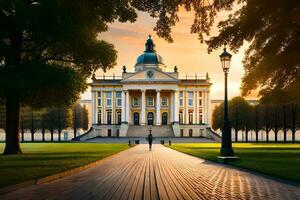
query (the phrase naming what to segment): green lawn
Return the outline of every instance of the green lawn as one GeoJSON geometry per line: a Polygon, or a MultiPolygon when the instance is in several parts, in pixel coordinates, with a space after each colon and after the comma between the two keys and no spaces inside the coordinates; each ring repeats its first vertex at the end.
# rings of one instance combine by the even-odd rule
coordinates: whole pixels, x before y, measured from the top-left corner
{"type": "MultiPolygon", "coordinates": [[[[300,144],[271,144],[235,143],[233,145],[236,155],[240,157],[240,159],[228,162],[228,164],[239,167],[259,172],[280,178],[297,182],[300,182],[300,144]]],[[[219,155],[220,143],[199,143],[197,144],[172,144],[171,148],[186,153],[213,161],[222,162],[216,157],[219,155]]]]}
{"type": "MultiPolygon", "coordinates": [[[[14,155],[6,156],[0,155],[0,187],[2,187],[28,180],[43,177],[83,165],[106,157],[113,154],[129,148],[127,144],[108,144],[86,143],[22,143],[21,146],[23,153],[22,155],[14,155]]],[[[5,144],[0,142],[0,152],[3,152],[5,144]]]]}

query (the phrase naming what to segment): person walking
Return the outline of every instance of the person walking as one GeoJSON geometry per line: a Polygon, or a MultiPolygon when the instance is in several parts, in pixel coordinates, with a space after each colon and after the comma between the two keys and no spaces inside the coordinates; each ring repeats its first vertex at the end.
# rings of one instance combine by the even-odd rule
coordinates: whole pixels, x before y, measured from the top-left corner
{"type": "Polygon", "coordinates": [[[153,139],[152,134],[150,129],[150,133],[148,135],[149,151],[153,150],[152,149],[152,141],[153,139]]]}

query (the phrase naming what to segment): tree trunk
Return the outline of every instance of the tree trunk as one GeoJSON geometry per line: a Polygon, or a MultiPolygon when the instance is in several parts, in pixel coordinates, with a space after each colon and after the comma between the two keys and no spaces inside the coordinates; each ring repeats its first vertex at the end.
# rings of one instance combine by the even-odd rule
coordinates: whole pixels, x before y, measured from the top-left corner
{"type": "Polygon", "coordinates": [[[8,154],[22,154],[22,152],[20,146],[20,142],[19,123],[19,118],[20,110],[19,101],[13,98],[7,98],[6,101],[6,145],[3,154],[7,155],[8,154]]]}
{"type": "Polygon", "coordinates": [[[58,141],[61,141],[61,134],[62,130],[59,130],[58,133],[58,141]]]}
{"type": "Polygon", "coordinates": [[[286,112],[286,107],[287,106],[283,105],[283,125],[284,139],[284,143],[286,143],[287,139],[287,127],[286,112]]]}
{"type": "Polygon", "coordinates": [[[42,141],[45,142],[45,129],[42,129],[42,141]]]}
{"type": "Polygon", "coordinates": [[[21,139],[23,143],[24,141],[24,129],[21,129],[21,139]]]}
{"type": "Polygon", "coordinates": [[[245,132],[246,136],[245,134],[246,138],[245,136],[246,139],[246,142],[248,142],[248,127],[246,125],[246,131],[245,129],[246,134],[245,132]]]}
{"type": "Polygon", "coordinates": [[[34,142],[34,132],[31,132],[31,141],[34,142]]]}
{"type": "Polygon", "coordinates": [[[258,142],[258,132],[259,132],[257,128],[255,131],[256,141],[257,144],[258,142]]]}
{"type": "Polygon", "coordinates": [[[51,140],[53,143],[53,138],[54,130],[52,129],[50,130],[51,134],[51,140]]]}
{"type": "Polygon", "coordinates": [[[296,127],[296,119],[297,107],[297,103],[296,105],[292,105],[292,129],[291,127],[292,135],[292,142],[295,143],[295,139],[296,127]]]}
{"type": "Polygon", "coordinates": [[[235,141],[238,142],[238,131],[236,127],[235,130],[235,141]]]}

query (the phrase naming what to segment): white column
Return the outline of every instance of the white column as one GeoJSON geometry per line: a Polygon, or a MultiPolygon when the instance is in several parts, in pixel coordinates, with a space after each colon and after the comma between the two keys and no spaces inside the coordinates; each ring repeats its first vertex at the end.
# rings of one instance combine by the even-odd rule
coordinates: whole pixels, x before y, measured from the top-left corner
{"type": "Polygon", "coordinates": [[[172,90],[171,94],[169,107],[170,109],[170,122],[172,123],[174,120],[174,93],[172,90]]]}
{"type": "Polygon", "coordinates": [[[112,94],[112,107],[111,120],[111,124],[115,124],[116,123],[115,120],[115,114],[116,116],[115,107],[115,92],[113,89],[112,94]]]}
{"type": "Polygon", "coordinates": [[[183,112],[184,118],[182,119],[184,119],[183,123],[186,124],[190,123],[188,121],[188,93],[185,89],[184,94],[184,114],[183,112]]]}
{"type": "Polygon", "coordinates": [[[126,101],[125,96],[125,92],[123,89],[122,94],[122,103],[121,101],[122,105],[121,118],[121,122],[126,122],[126,101]]]}
{"type": "Polygon", "coordinates": [[[92,91],[92,124],[96,124],[97,123],[96,119],[97,113],[96,98],[97,98],[96,96],[96,92],[94,91],[92,91]]]}
{"type": "Polygon", "coordinates": [[[141,105],[141,125],[145,125],[145,118],[146,109],[145,94],[146,91],[145,90],[141,90],[142,94],[141,105]]]}
{"type": "Polygon", "coordinates": [[[127,90],[126,95],[126,123],[127,121],[129,125],[130,122],[130,99],[129,90],[127,90]]]}
{"type": "Polygon", "coordinates": [[[156,90],[157,94],[156,92],[156,125],[161,125],[161,121],[160,106],[160,90],[156,90]]]}
{"type": "Polygon", "coordinates": [[[210,124],[210,117],[211,113],[210,106],[211,105],[210,98],[210,92],[208,89],[207,94],[207,124],[210,124]]]}
{"type": "Polygon", "coordinates": [[[207,97],[206,92],[207,91],[203,91],[202,93],[203,105],[203,123],[205,123],[206,125],[207,121],[207,100],[206,95],[207,97]]]}
{"type": "Polygon", "coordinates": [[[175,90],[174,95],[174,122],[179,123],[179,97],[178,92],[179,94],[178,90],[175,90]]]}
{"type": "Polygon", "coordinates": [[[199,109],[200,105],[199,104],[199,91],[196,91],[196,100],[197,98],[196,105],[196,122],[197,124],[200,123],[199,114],[199,109]]]}
{"type": "Polygon", "coordinates": [[[197,123],[196,119],[196,115],[197,101],[197,91],[194,91],[193,94],[194,99],[193,102],[193,124],[196,124],[197,123]]]}

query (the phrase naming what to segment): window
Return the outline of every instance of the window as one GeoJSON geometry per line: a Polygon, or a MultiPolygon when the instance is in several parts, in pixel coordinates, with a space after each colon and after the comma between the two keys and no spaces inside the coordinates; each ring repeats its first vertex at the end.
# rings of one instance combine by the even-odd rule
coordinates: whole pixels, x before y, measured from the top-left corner
{"type": "Polygon", "coordinates": [[[97,116],[98,117],[97,122],[97,124],[101,124],[102,120],[101,119],[101,110],[99,108],[97,116]]]}
{"type": "Polygon", "coordinates": [[[98,107],[101,107],[102,105],[102,94],[101,96],[102,92],[100,91],[96,92],[98,93],[98,107]]]}
{"type": "Polygon", "coordinates": [[[147,100],[147,105],[150,106],[154,106],[153,99],[153,97],[148,97],[147,100]]]}
{"type": "Polygon", "coordinates": [[[138,97],[134,97],[133,100],[133,106],[135,107],[139,106],[139,101],[138,97]]]}
{"type": "Polygon", "coordinates": [[[183,129],[180,129],[181,138],[182,137],[184,136],[184,132],[183,129]]]}
{"type": "Polygon", "coordinates": [[[179,103],[180,101],[180,107],[183,107],[183,99],[180,99],[179,103]]]}
{"type": "Polygon", "coordinates": [[[179,98],[179,106],[181,107],[185,106],[182,104],[184,103],[183,98],[183,91],[180,91],[179,96],[180,100],[179,98]]]}
{"type": "Polygon", "coordinates": [[[183,124],[183,112],[181,110],[179,113],[179,123],[182,124],[183,124]]]}
{"type": "Polygon", "coordinates": [[[202,106],[202,99],[199,99],[199,106],[202,106]]]}
{"type": "Polygon", "coordinates": [[[107,133],[108,137],[111,137],[111,131],[112,133],[111,129],[108,129],[108,133],[107,131],[108,135],[107,133]]]}
{"type": "Polygon", "coordinates": [[[117,112],[117,124],[120,125],[121,123],[121,112],[117,112]]]}
{"type": "Polygon", "coordinates": [[[180,95],[179,93],[180,98],[183,98],[183,91],[180,91],[180,95]]]}
{"type": "Polygon", "coordinates": [[[119,91],[117,91],[116,94],[116,99],[117,105],[115,106],[120,107],[122,106],[122,93],[119,91]]]}
{"type": "Polygon", "coordinates": [[[193,130],[191,129],[189,129],[189,137],[192,137],[193,135],[193,130]]]}
{"type": "Polygon", "coordinates": [[[199,114],[199,123],[202,124],[203,122],[203,115],[201,114],[199,114]]]}
{"type": "Polygon", "coordinates": [[[161,104],[163,106],[167,106],[167,97],[162,97],[161,104]]]}
{"type": "Polygon", "coordinates": [[[112,120],[111,122],[111,116],[112,118],[111,114],[113,114],[111,112],[107,112],[107,124],[111,124],[112,120]]]}
{"type": "Polygon", "coordinates": [[[189,91],[188,94],[188,106],[193,106],[193,104],[194,92],[193,91],[189,91]]]}
{"type": "Polygon", "coordinates": [[[189,119],[189,124],[193,124],[193,113],[191,112],[188,113],[189,119]]]}
{"type": "Polygon", "coordinates": [[[106,92],[106,105],[107,107],[111,107],[112,105],[112,92],[110,91],[108,92],[106,92]]]}
{"type": "Polygon", "coordinates": [[[199,91],[199,97],[202,97],[202,92],[199,91]]]}
{"type": "Polygon", "coordinates": [[[188,106],[193,106],[193,99],[188,99],[188,106]]]}

